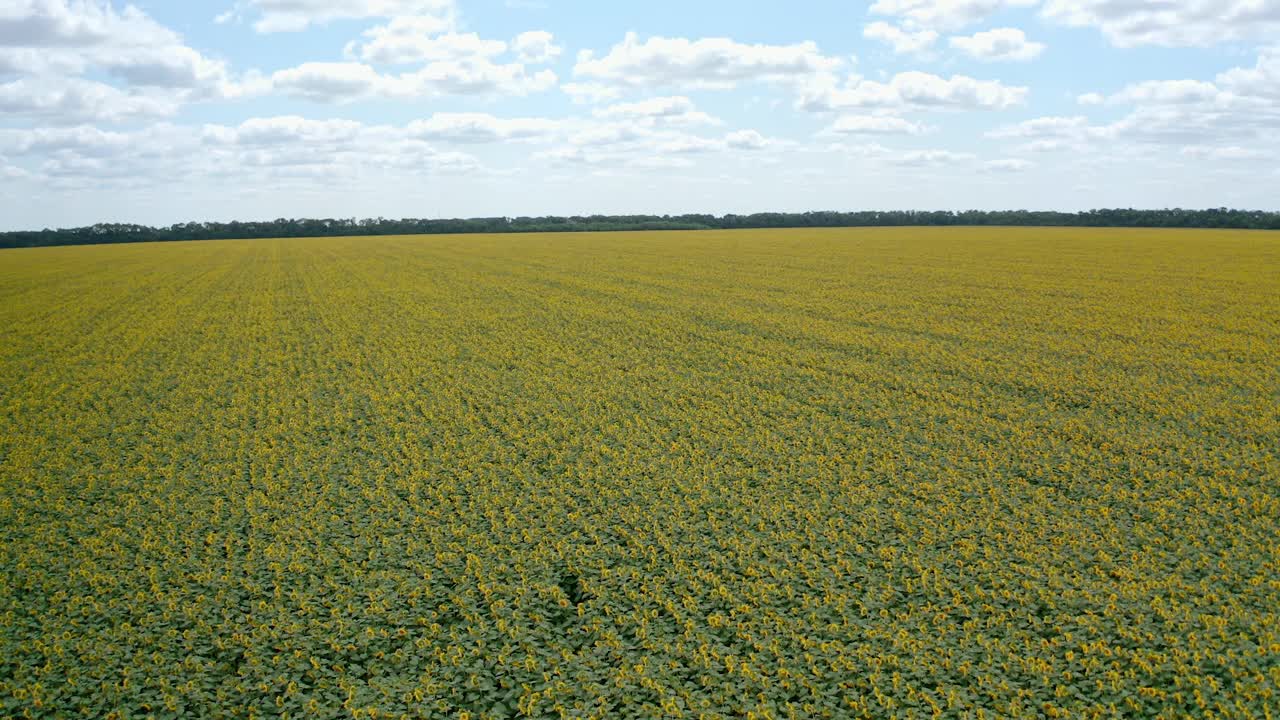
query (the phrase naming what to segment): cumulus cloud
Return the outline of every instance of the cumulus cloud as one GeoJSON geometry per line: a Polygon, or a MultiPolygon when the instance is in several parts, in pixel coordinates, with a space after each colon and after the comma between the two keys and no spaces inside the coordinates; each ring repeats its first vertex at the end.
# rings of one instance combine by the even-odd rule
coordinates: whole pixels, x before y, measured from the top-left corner
{"type": "Polygon", "coordinates": [[[271,77],[272,85],[277,91],[318,102],[342,103],[371,98],[406,99],[447,95],[489,95],[520,96],[543,91],[555,86],[558,78],[548,69],[531,73],[520,63],[499,64],[481,56],[434,62],[414,71],[397,74],[382,74],[369,65],[357,62],[309,63],[276,72],[271,77]]]}
{"type": "Polygon", "coordinates": [[[1074,137],[1089,126],[1089,118],[1082,116],[1048,116],[1025,121],[1015,124],[1004,126],[988,132],[987,137],[998,139],[1037,139],[1049,137],[1057,138],[1074,137]]]}
{"type": "Polygon", "coordinates": [[[80,75],[90,70],[100,70],[117,77],[131,86],[215,90],[230,80],[224,64],[210,59],[184,44],[179,35],[159,24],[132,5],[118,12],[110,3],[93,0],[73,3],[68,0],[29,0],[0,10],[0,66],[13,71],[41,75],[47,74],[80,75]]]}
{"type": "Polygon", "coordinates": [[[1171,47],[1184,46],[1204,46],[1253,38],[1271,38],[1280,33],[1280,4],[1272,0],[1180,0],[1176,2],[1135,2],[1131,0],[1048,0],[1041,11],[1046,18],[1071,26],[1097,28],[1115,45],[1122,47],[1150,45],[1171,47]]]}
{"type": "Polygon", "coordinates": [[[542,152],[535,155],[535,159],[547,161],[555,165],[566,166],[579,166],[599,168],[595,174],[614,174],[619,170],[631,169],[642,170],[661,170],[689,168],[696,164],[686,157],[674,157],[666,153],[648,154],[627,154],[615,152],[590,150],[578,147],[565,147],[542,152]]]}
{"type": "Polygon", "coordinates": [[[343,62],[327,63],[313,62],[275,72],[272,76],[273,87],[286,93],[321,102],[349,100],[378,93],[379,89],[392,86],[394,81],[381,75],[371,66],[354,62],[343,62]]]}
{"type": "MultiPolygon", "coordinates": [[[[252,118],[235,125],[208,124],[201,127],[157,124],[126,132],[106,132],[90,127],[54,128],[0,131],[0,151],[23,158],[37,169],[36,176],[60,187],[99,187],[124,181],[138,185],[170,183],[178,175],[189,181],[212,180],[243,184],[283,177],[320,181],[337,177],[352,177],[364,172],[384,172],[397,176],[484,171],[476,157],[456,150],[442,149],[426,139],[447,123],[441,121],[401,126],[373,125],[342,119],[317,119],[288,115],[252,118]]],[[[504,133],[518,132],[498,122],[504,133]]]]}
{"type": "Polygon", "coordinates": [[[1148,81],[1130,85],[1110,98],[1112,102],[1132,104],[1150,103],[1155,104],[1184,104],[1208,101],[1217,97],[1220,91],[1213,83],[1194,80],[1174,80],[1172,81],[1148,81]]]}
{"type": "Polygon", "coordinates": [[[643,122],[685,125],[718,125],[723,124],[719,119],[697,109],[692,100],[684,96],[672,96],[653,98],[637,102],[616,104],[593,111],[595,117],[612,120],[638,120],[643,122]]]}
{"type": "Polygon", "coordinates": [[[678,131],[658,130],[640,125],[624,123],[613,124],[591,128],[571,138],[571,144],[536,153],[535,158],[559,164],[586,165],[604,168],[652,168],[693,166],[690,156],[717,154],[759,153],[792,147],[793,143],[768,137],[753,129],[736,130],[721,136],[701,136],[678,131]]]}
{"type": "Polygon", "coordinates": [[[1081,152],[1088,151],[1099,136],[1099,130],[1091,126],[1088,118],[1083,116],[1046,116],[996,128],[987,132],[985,136],[992,139],[1021,141],[1015,150],[1022,153],[1050,153],[1071,150],[1081,152]]]}
{"type": "Polygon", "coordinates": [[[561,131],[561,125],[555,121],[543,118],[500,118],[484,113],[435,113],[429,119],[413,121],[406,127],[410,136],[432,141],[474,144],[518,140],[532,140],[547,139],[556,135],[561,131]]]}
{"type": "Polygon", "coordinates": [[[824,146],[823,151],[829,153],[840,154],[862,159],[878,158],[890,155],[892,151],[880,143],[866,143],[852,144],[837,142],[824,146]]]}
{"type": "Polygon", "coordinates": [[[642,140],[655,137],[655,132],[650,128],[642,124],[633,122],[617,122],[592,125],[575,130],[568,139],[571,144],[577,146],[612,146],[632,144],[642,140]]]}
{"type": "Polygon", "coordinates": [[[365,128],[360,122],[336,119],[320,120],[291,115],[248,119],[237,126],[206,125],[202,130],[202,138],[211,143],[252,147],[288,145],[293,144],[313,147],[321,145],[331,148],[351,144],[365,128]]]}
{"type": "Polygon", "coordinates": [[[117,11],[107,0],[29,0],[0,7],[0,73],[22,76],[4,87],[5,103],[11,113],[43,116],[57,122],[76,122],[86,119],[117,121],[150,115],[171,115],[184,101],[237,98],[260,90],[259,78],[253,74],[234,79],[223,61],[215,60],[186,45],[180,35],[159,24],[133,5],[117,11]]]}
{"type": "Polygon", "coordinates": [[[213,156],[222,158],[220,173],[244,174],[262,170],[274,175],[282,168],[311,168],[316,176],[325,176],[330,171],[392,170],[414,172],[448,172],[477,169],[481,165],[472,155],[455,151],[442,151],[420,137],[419,129],[412,124],[403,127],[370,125],[348,120],[317,120],[294,116],[252,118],[234,127],[211,125],[203,127],[202,138],[205,144],[213,149],[213,156]]]}
{"type": "Polygon", "coordinates": [[[86,125],[70,127],[46,127],[0,130],[0,151],[22,159],[30,169],[24,177],[61,187],[80,186],[101,187],[104,180],[137,184],[152,184],[160,181],[163,172],[177,172],[177,165],[192,158],[200,143],[192,129],[162,123],[127,133],[108,131],[86,125]]]}
{"type": "Polygon", "coordinates": [[[747,81],[796,80],[835,70],[843,64],[841,60],[824,56],[813,42],[784,45],[742,44],[727,38],[709,38],[697,39],[654,37],[641,41],[635,33],[628,33],[622,41],[601,58],[588,49],[580,53],[573,71],[575,76],[598,82],[640,87],[680,86],[702,88],[728,88],[747,81]]]}
{"type": "Polygon", "coordinates": [[[519,61],[528,64],[541,64],[551,62],[558,58],[562,52],[562,48],[555,44],[553,35],[549,32],[543,31],[528,31],[518,35],[512,42],[512,48],[516,54],[519,61]]]}
{"type": "Polygon", "coordinates": [[[364,32],[365,41],[348,43],[345,53],[349,58],[376,64],[406,64],[467,58],[488,58],[503,54],[507,49],[507,43],[500,41],[483,39],[473,33],[459,34],[450,32],[439,34],[436,18],[424,17],[394,18],[390,23],[372,28],[364,32]]]}
{"type": "Polygon", "coordinates": [[[435,16],[397,17],[365,31],[362,40],[349,43],[344,50],[348,61],[333,63],[308,63],[276,72],[272,77],[273,86],[289,94],[323,102],[345,102],[374,97],[406,99],[444,95],[518,96],[550,89],[558,80],[551,70],[530,70],[526,65],[550,62],[561,52],[550,33],[535,31],[520,34],[509,44],[503,41],[486,39],[474,33],[454,33],[452,19],[435,16]],[[396,73],[384,73],[375,66],[414,65],[417,69],[396,73]],[[509,51],[516,56],[512,63],[499,59],[509,51]]]}
{"type": "Polygon", "coordinates": [[[1087,95],[1086,104],[1106,104],[1130,107],[1128,114],[1113,122],[1093,125],[1084,117],[1045,117],[995,129],[987,136],[1002,139],[1016,138],[1028,141],[1024,149],[1033,151],[1098,149],[1104,147],[1170,146],[1196,148],[1183,154],[1188,157],[1216,160],[1238,159],[1238,147],[1280,147],[1280,55],[1274,50],[1262,50],[1254,67],[1234,68],[1218,74],[1212,81],[1193,79],[1157,80],[1134,83],[1105,98],[1099,94],[1087,95]]]}
{"type": "Polygon", "coordinates": [[[1216,81],[1222,88],[1237,95],[1272,101],[1280,102],[1280,46],[1261,50],[1256,64],[1250,68],[1235,68],[1217,75],[1216,81]]]}
{"type": "Polygon", "coordinates": [[[247,14],[256,16],[253,26],[259,33],[293,32],[339,20],[378,18],[433,17],[451,23],[456,11],[454,0],[248,0],[229,15],[220,16],[219,20],[227,20],[247,14]]]}
{"type": "Polygon", "coordinates": [[[0,46],[58,48],[79,48],[113,46],[137,46],[170,44],[175,38],[175,34],[152,20],[142,11],[130,5],[122,11],[116,11],[110,3],[103,0],[82,0],[73,3],[66,0],[25,0],[0,7],[0,46]]]}
{"type": "Polygon", "coordinates": [[[1014,173],[1026,171],[1034,167],[1034,163],[1021,158],[1007,158],[987,161],[982,164],[982,171],[990,173],[1014,173]]]}
{"type": "Polygon", "coordinates": [[[1000,28],[979,32],[973,35],[950,38],[950,46],[970,56],[986,62],[1007,61],[1028,61],[1039,57],[1047,47],[1042,43],[1029,41],[1023,31],[1015,28],[1000,28]]]}
{"type": "Polygon", "coordinates": [[[771,137],[752,129],[740,129],[721,134],[700,134],[689,129],[690,123],[669,121],[696,111],[686,98],[676,97],[616,105],[596,111],[591,120],[567,120],[561,126],[568,129],[567,144],[536,153],[535,158],[561,164],[589,165],[598,167],[631,168],[650,165],[652,158],[686,158],[694,155],[757,153],[776,151],[794,147],[796,143],[771,137]]]}
{"type": "Polygon", "coordinates": [[[12,180],[22,180],[30,177],[30,173],[23,168],[6,163],[3,158],[0,158],[0,178],[12,180]]]}
{"type": "Polygon", "coordinates": [[[948,78],[918,71],[898,73],[886,83],[855,77],[843,87],[821,86],[806,88],[799,101],[800,107],[812,111],[826,111],[859,108],[878,109],[893,111],[910,110],[1003,110],[1023,104],[1030,90],[1026,87],[1006,85],[996,80],[979,80],[958,74],[948,78]]]}
{"type": "Polygon", "coordinates": [[[1219,161],[1252,161],[1265,160],[1275,155],[1274,151],[1269,153],[1257,148],[1247,148],[1236,145],[1229,146],[1188,146],[1183,148],[1181,152],[1184,156],[1200,159],[1205,159],[1219,161]]]}
{"type": "Polygon", "coordinates": [[[0,129],[0,150],[10,155],[47,154],[64,151],[68,151],[87,156],[99,156],[115,154],[126,150],[131,140],[128,134],[100,129],[87,125],[69,127],[42,127],[27,129],[0,129]]]}
{"type": "Polygon", "coordinates": [[[826,135],[920,135],[930,131],[926,126],[900,117],[883,115],[847,115],[839,118],[822,133],[826,135]]]}
{"type": "Polygon", "coordinates": [[[723,138],[711,138],[695,136],[680,136],[662,140],[656,144],[655,150],[662,154],[685,154],[708,153],[722,151],[728,146],[723,138]]]}
{"type": "Polygon", "coordinates": [[[725,138],[725,143],[728,148],[738,150],[748,150],[752,151],[763,150],[776,145],[776,141],[767,138],[757,131],[753,130],[740,130],[728,134],[725,138]]]}
{"type": "Polygon", "coordinates": [[[0,75],[77,75],[83,73],[87,66],[87,61],[79,53],[65,53],[49,52],[47,48],[31,47],[0,47],[0,75]]]}
{"type": "Polygon", "coordinates": [[[1234,143],[1246,142],[1275,144],[1280,126],[1280,116],[1274,108],[1257,114],[1224,111],[1213,107],[1187,106],[1155,106],[1139,106],[1116,122],[1091,128],[1091,136],[1104,141],[1124,141],[1143,144],[1166,145],[1234,143]]]}
{"type": "Polygon", "coordinates": [[[892,158],[894,164],[906,166],[937,166],[967,164],[977,159],[972,153],[959,152],[943,149],[931,149],[927,150],[913,150],[892,158]]]}
{"type": "Polygon", "coordinates": [[[896,54],[910,54],[921,53],[931,48],[937,41],[940,35],[934,30],[922,30],[914,32],[907,31],[883,21],[878,21],[865,26],[863,33],[864,37],[890,45],[896,54]]]}
{"type": "Polygon", "coordinates": [[[7,83],[0,83],[0,114],[31,117],[53,124],[72,124],[87,121],[120,122],[141,118],[173,115],[178,109],[178,102],[173,98],[151,93],[129,93],[107,84],[74,78],[54,79],[21,78],[7,83]]]}
{"type": "Polygon", "coordinates": [[[997,12],[1010,8],[1030,7],[1036,5],[1040,0],[879,0],[870,7],[870,13],[901,18],[912,27],[929,28],[946,31],[955,30],[984,20],[997,12]]]}

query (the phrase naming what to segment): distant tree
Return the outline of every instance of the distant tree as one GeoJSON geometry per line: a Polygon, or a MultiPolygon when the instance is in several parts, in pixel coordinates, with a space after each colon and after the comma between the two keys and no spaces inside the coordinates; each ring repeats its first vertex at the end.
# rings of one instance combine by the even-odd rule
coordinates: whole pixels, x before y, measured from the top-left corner
{"type": "Polygon", "coordinates": [[[1019,210],[989,211],[880,211],[731,214],[720,216],[705,214],[663,215],[510,217],[431,219],[348,218],[344,219],[276,219],[272,221],[190,222],[155,228],[136,224],[101,223],[85,227],[0,233],[0,248],[112,243],[247,238],[416,234],[518,232],[555,232],[820,227],[912,226],[1025,226],[1280,229],[1280,212],[1237,210],[1223,207],[1198,210],[1095,209],[1077,213],[1019,210]]]}

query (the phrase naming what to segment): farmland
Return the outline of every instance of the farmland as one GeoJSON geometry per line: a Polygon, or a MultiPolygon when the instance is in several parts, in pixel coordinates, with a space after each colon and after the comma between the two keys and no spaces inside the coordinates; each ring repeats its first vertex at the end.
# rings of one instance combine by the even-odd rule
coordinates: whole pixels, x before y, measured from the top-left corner
{"type": "Polygon", "coordinates": [[[0,250],[0,717],[414,718],[615,717],[1264,717],[1280,714],[1280,236],[1259,232],[1068,229],[885,228],[861,229],[289,239],[0,250]]]}

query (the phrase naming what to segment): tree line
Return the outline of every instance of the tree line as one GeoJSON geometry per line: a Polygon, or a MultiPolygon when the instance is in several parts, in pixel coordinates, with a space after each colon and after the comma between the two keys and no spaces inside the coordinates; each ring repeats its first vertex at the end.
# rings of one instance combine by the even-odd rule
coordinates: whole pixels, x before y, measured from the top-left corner
{"type": "Polygon", "coordinates": [[[881,211],[730,214],[545,216],[454,219],[284,219],[268,221],[189,222],[157,227],[136,224],[100,223],[86,227],[0,232],[0,248],[140,242],[299,237],[490,233],[833,227],[919,226],[1021,226],[1280,229],[1280,212],[1218,208],[1198,210],[1099,209],[1080,212],[1033,211],[881,211]]]}

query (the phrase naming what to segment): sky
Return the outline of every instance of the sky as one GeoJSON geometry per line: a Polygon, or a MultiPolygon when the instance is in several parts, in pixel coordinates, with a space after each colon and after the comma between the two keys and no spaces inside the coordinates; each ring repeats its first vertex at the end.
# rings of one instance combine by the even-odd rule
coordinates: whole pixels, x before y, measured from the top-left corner
{"type": "Polygon", "coordinates": [[[168,223],[306,217],[482,217],[536,215],[894,209],[1280,208],[1280,0],[750,0],[0,0],[0,230],[69,227],[102,222],[168,223]]]}

